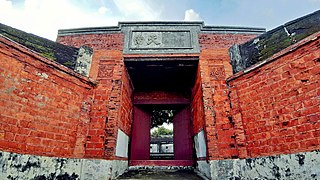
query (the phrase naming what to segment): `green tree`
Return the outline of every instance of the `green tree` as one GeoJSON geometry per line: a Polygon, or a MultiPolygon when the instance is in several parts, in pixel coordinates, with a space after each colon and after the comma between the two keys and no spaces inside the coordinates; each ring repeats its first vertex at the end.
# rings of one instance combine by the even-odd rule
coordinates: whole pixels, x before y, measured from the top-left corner
{"type": "Polygon", "coordinates": [[[164,123],[168,123],[168,124],[173,122],[173,118],[175,111],[176,110],[161,110],[155,109],[157,110],[153,110],[152,113],[151,121],[152,123],[152,128],[160,126],[164,123]]]}
{"type": "Polygon", "coordinates": [[[151,136],[154,137],[158,137],[162,135],[173,135],[173,131],[162,126],[160,127],[159,127],[154,131],[152,132],[151,136]]]}

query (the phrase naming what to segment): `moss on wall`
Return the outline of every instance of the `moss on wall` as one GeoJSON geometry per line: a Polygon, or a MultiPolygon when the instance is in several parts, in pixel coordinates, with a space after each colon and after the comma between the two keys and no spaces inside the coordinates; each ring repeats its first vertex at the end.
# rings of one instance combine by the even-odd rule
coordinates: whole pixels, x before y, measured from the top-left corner
{"type": "Polygon", "coordinates": [[[60,44],[50,40],[22,31],[0,23],[0,34],[32,50],[49,59],[57,62],[68,67],[69,68],[73,69],[75,68],[76,60],[78,52],[78,48],[73,47],[60,44]]]}
{"type": "MultiPolygon", "coordinates": [[[[265,33],[252,40],[240,45],[239,46],[240,59],[231,59],[233,67],[234,73],[236,73],[266,59],[286,48],[307,37],[319,31],[320,31],[320,10],[305,16],[289,22],[265,33]]],[[[232,52],[232,48],[230,50],[231,54],[236,52],[232,52]]]]}

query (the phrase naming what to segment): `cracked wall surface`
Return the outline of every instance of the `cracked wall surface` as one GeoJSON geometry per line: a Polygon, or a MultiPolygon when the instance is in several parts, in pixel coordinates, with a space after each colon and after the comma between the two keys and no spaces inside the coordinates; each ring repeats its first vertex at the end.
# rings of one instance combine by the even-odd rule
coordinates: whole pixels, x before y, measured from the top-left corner
{"type": "Polygon", "coordinates": [[[218,160],[210,161],[211,177],[213,179],[320,179],[320,171],[319,167],[320,161],[320,151],[314,151],[308,152],[284,155],[270,156],[255,158],[244,159],[226,160],[218,160]]]}
{"type": "Polygon", "coordinates": [[[115,160],[109,161],[111,160],[84,159],[63,158],[53,157],[39,156],[19,154],[15,153],[4,152],[0,152],[0,177],[7,179],[32,180],[36,180],[45,179],[49,180],[58,179],[71,179],[69,180],[84,179],[96,180],[107,179],[113,179],[123,173],[127,169],[128,165],[128,161],[115,160]]]}

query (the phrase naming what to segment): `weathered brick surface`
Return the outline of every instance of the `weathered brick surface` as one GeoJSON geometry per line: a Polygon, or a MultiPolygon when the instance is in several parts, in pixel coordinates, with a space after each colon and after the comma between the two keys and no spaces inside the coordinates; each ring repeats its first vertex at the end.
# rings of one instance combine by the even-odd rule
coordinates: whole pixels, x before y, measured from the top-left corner
{"type": "Polygon", "coordinates": [[[89,46],[95,50],[102,50],[100,49],[109,50],[122,50],[124,41],[123,42],[124,36],[124,35],[120,33],[116,33],[114,34],[86,34],[78,35],[62,36],[58,36],[57,41],[58,42],[62,44],[68,45],[70,46],[79,47],[83,45],[89,46]]]}
{"type": "Polygon", "coordinates": [[[131,135],[131,128],[133,117],[133,88],[131,80],[126,68],[124,66],[123,70],[122,83],[121,104],[121,108],[120,117],[118,121],[118,127],[129,136],[131,135]]]}
{"type": "Polygon", "coordinates": [[[230,48],[232,45],[237,44],[241,44],[257,36],[258,35],[252,34],[199,34],[199,42],[201,50],[208,49],[209,49],[230,48]]]}
{"type": "Polygon", "coordinates": [[[86,147],[86,157],[91,157],[111,159],[115,159],[115,151],[117,132],[119,128],[129,136],[131,132],[132,111],[133,107],[132,101],[132,93],[133,89],[130,78],[124,65],[122,52],[117,50],[96,50],[93,59],[94,64],[90,74],[93,78],[95,77],[98,84],[95,90],[94,102],[92,108],[91,114],[90,129],[88,135],[88,139],[86,147]]]}
{"type": "Polygon", "coordinates": [[[132,93],[133,89],[130,78],[124,65],[123,57],[122,53],[124,38],[123,34],[114,33],[116,34],[85,34],[81,35],[59,36],[56,40],[63,44],[67,44],[71,46],[80,47],[82,44],[93,48],[94,52],[89,77],[96,81],[97,86],[94,90],[94,99],[90,115],[90,124],[87,136],[87,141],[85,153],[85,157],[112,159],[116,158],[115,155],[115,150],[117,135],[117,131],[119,128],[129,136],[131,132],[132,110],[132,93]]]}
{"type": "Polygon", "coordinates": [[[68,67],[71,69],[75,69],[77,57],[79,49],[74,47],[68,46],[63,45],[47,39],[38,36],[33,34],[28,33],[11,27],[0,23],[0,35],[8,38],[28,48],[53,61],[55,61],[68,67]]]}
{"type": "Polygon", "coordinates": [[[284,154],[316,150],[320,148],[320,83],[320,52],[319,48],[320,40],[320,33],[295,48],[287,50],[271,62],[246,74],[239,74],[230,80],[231,93],[230,97],[232,104],[233,111],[232,113],[235,124],[240,124],[236,128],[239,145],[247,147],[242,149],[242,157],[251,157],[280,154],[284,154]]]}
{"type": "Polygon", "coordinates": [[[191,109],[193,125],[193,133],[195,134],[199,132],[199,131],[203,129],[205,130],[204,108],[203,105],[203,94],[202,90],[201,81],[200,70],[198,66],[195,84],[192,90],[192,96],[191,109]]]}
{"type": "Polygon", "coordinates": [[[270,57],[284,49],[294,44],[319,31],[320,31],[320,10],[286,23],[263,34],[256,38],[232,48],[229,52],[233,54],[231,61],[234,68],[234,72],[236,73],[245,69],[270,57]]]}
{"type": "Polygon", "coordinates": [[[62,66],[42,57],[15,43],[4,38],[0,38],[0,132],[0,149],[6,151],[29,154],[66,157],[83,157],[84,153],[85,136],[87,132],[91,100],[92,96],[90,91],[92,87],[87,79],[62,66]]]}
{"type": "Polygon", "coordinates": [[[230,108],[228,100],[228,91],[227,86],[225,82],[226,78],[226,70],[230,70],[230,66],[225,66],[224,63],[229,61],[227,49],[215,49],[213,50],[203,50],[200,55],[200,64],[202,79],[202,86],[204,107],[205,121],[205,125],[207,136],[207,141],[209,156],[209,158],[216,159],[236,157],[238,154],[235,145],[234,133],[234,129],[232,120],[230,116],[230,108]]]}
{"type": "Polygon", "coordinates": [[[229,62],[230,62],[228,51],[228,48],[234,44],[238,43],[242,43],[256,36],[257,35],[233,34],[199,34],[199,41],[201,49],[199,60],[199,64],[201,79],[201,84],[203,95],[203,100],[205,124],[205,130],[207,137],[207,146],[209,159],[216,159],[235,158],[239,157],[238,147],[236,146],[235,123],[231,115],[230,104],[228,98],[229,93],[226,83],[226,78],[232,75],[232,68],[229,62]]]}
{"type": "MultiPolygon", "coordinates": [[[[97,84],[93,87],[87,79],[65,68],[43,58],[22,48],[12,47],[17,45],[4,39],[0,49],[0,107],[1,111],[0,128],[0,149],[14,152],[53,156],[117,159],[115,152],[118,128],[130,136],[131,131],[133,100],[133,87],[128,73],[124,64],[123,47],[123,34],[97,34],[93,35],[75,35],[57,37],[60,43],[78,47],[84,44],[94,49],[90,76],[97,84]]],[[[242,43],[256,36],[241,34],[199,34],[199,42],[201,47],[198,70],[195,84],[192,90],[191,107],[193,122],[193,133],[198,133],[202,128],[206,133],[208,159],[212,160],[217,159],[243,158],[314,150],[319,149],[320,88],[319,79],[319,36],[298,48],[278,57],[278,59],[249,73],[232,76],[232,68],[229,62],[228,48],[232,45],[242,43]],[[230,87],[226,83],[227,77],[230,87]]],[[[177,101],[190,99],[189,94],[174,93],[173,92],[135,92],[135,100],[144,100],[177,101]]],[[[142,55],[126,55],[126,58],[162,58],[171,59],[185,57],[192,55],[142,55]]],[[[199,56],[193,53],[192,57],[199,56]]]]}
{"type": "Polygon", "coordinates": [[[131,97],[132,89],[130,85],[130,81],[125,68],[121,51],[115,50],[96,50],[92,60],[99,64],[94,66],[98,68],[96,80],[98,84],[95,90],[94,102],[92,108],[91,114],[90,129],[88,135],[88,139],[86,147],[86,157],[103,157],[109,159],[114,158],[116,141],[117,130],[119,127],[126,133],[130,133],[128,118],[131,116],[132,110],[132,106],[128,102],[131,97]]]}

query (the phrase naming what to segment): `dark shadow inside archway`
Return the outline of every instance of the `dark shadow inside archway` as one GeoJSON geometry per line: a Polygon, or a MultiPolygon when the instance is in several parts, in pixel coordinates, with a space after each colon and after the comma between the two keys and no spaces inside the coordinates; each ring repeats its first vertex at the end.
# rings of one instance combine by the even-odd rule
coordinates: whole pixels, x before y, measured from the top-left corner
{"type": "Polygon", "coordinates": [[[127,68],[129,74],[134,86],[135,92],[142,91],[165,91],[184,92],[188,91],[193,87],[196,75],[197,68],[198,64],[198,60],[193,58],[189,59],[183,58],[184,59],[177,58],[173,59],[125,59],[125,64],[127,68]]]}
{"type": "Polygon", "coordinates": [[[197,70],[198,63],[198,59],[194,58],[142,59],[125,59],[125,64],[133,84],[134,88],[134,115],[130,145],[129,165],[134,166],[154,165],[161,166],[192,166],[194,162],[194,147],[192,137],[192,126],[190,106],[191,90],[193,88],[197,70]]]}

